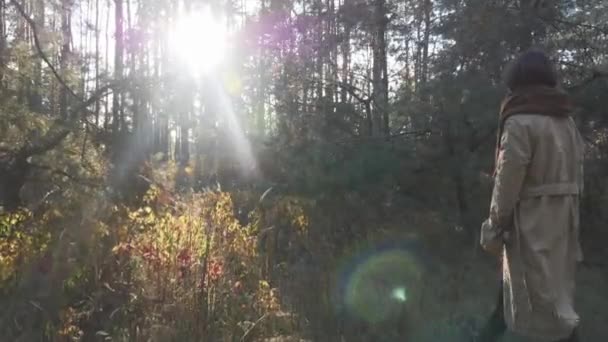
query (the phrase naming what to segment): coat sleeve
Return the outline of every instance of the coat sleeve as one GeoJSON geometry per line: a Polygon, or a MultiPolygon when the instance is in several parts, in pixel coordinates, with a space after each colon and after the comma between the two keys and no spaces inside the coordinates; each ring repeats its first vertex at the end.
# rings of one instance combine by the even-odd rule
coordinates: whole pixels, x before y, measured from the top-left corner
{"type": "Polygon", "coordinates": [[[517,202],[531,157],[532,153],[530,139],[526,129],[515,117],[506,120],[501,139],[501,147],[498,158],[490,209],[490,216],[489,220],[491,225],[502,230],[508,230],[512,224],[514,209],[517,202]]]}

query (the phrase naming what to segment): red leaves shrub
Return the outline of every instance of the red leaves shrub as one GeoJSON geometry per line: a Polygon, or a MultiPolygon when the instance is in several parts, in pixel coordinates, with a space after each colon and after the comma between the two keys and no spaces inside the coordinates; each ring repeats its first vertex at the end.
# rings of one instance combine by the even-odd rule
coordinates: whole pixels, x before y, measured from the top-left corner
{"type": "Polygon", "coordinates": [[[213,282],[215,282],[219,280],[223,273],[223,263],[220,261],[215,260],[211,260],[210,264],[209,262],[208,273],[209,279],[213,282]]]}
{"type": "Polygon", "coordinates": [[[236,217],[231,195],[217,192],[174,197],[170,205],[157,201],[157,197],[162,196],[162,191],[152,189],[147,196],[148,205],[133,211],[129,214],[129,221],[123,226],[128,233],[122,235],[127,242],[119,243],[114,249],[116,253],[126,257],[120,267],[129,265],[131,272],[125,272],[133,278],[129,282],[133,294],[132,298],[137,298],[137,305],[151,317],[163,317],[163,312],[155,312],[163,307],[173,309],[171,322],[179,322],[185,326],[206,326],[220,322],[217,328],[218,333],[224,328],[237,326],[242,320],[261,316],[269,306],[265,303],[269,301],[268,290],[260,288],[260,259],[257,253],[257,232],[249,226],[242,226],[236,217]],[[193,321],[199,319],[209,320],[205,322],[193,321]],[[206,315],[200,316],[202,307],[206,315]],[[255,301],[264,301],[256,306],[255,301]]]}

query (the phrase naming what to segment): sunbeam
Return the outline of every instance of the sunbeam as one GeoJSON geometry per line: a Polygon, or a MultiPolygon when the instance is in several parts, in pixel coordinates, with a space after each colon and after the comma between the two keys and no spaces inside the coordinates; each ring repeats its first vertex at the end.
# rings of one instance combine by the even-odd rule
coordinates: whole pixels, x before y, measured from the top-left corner
{"type": "Polygon", "coordinates": [[[201,9],[187,13],[183,9],[176,20],[169,33],[170,44],[173,52],[178,61],[184,65],[190,72],[196,75],[204,74],[209,72],[220,65],[225,56],[227,43],[227,32],[225,20],[221,14],[215,13],[207,6],[201,9]]]}

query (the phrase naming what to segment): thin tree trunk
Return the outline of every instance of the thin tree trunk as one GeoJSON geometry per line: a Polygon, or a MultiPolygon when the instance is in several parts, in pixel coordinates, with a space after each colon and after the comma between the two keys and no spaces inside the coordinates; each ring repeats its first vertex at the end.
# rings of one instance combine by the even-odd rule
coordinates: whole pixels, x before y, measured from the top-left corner
{"type": "MultiPolygon", "coordinates": [[[[171,154],[170,147],[171,142],[169,135],[169,116],[168,112],[169,108],[165,107],[162,110],[161,119],[160,117],[161,143],[162,147],[165,158],[169,158],[171,154]]],[[[163,35],[161,58],[161,79],[167,71],[169,64],[169,53],[170,49],[169,42],[166,35],[163,35]]],[[[169,26],[169,20],[167,19],[174,16],[174,9],[169,1],[169,3],[165,3],[165,11],[167,14],[163,20],[163,24],[169,26]]],[[[166,88],[168,84],[164,83],[164,88],[166,88]]]]}
{"type": "Polygon", "coordinates": [[[428,71],[429,63],[429,47],[431,23],[431,17],[433,5],[431,0],[425,0],[424,5],[424,9],[423,18],[425,26],[423,36],[422,47],[420,83],[421,87],[421,97],[423,102],[428,102],[428,96],[429,92],[427,88],[428,71]]]}
{"type": "MultiPolygon", "coordinates": [[[[133,125],[132,129],[136,134],[136,142],[138,145],[140,141],[139,134],[141,121],[140,114],[140,87],[133,87],[130,92],[133,106],[132,109],[132,121],[133,125]]],[[[138,74],[136,58],[138,54],[137,50],[130,46],[126,50],[128,64],[128,74],[131,79],[138,79],[142,76],[138,74]]],[[[131,33],[133,32],[132,19],[131,2],[130,0],[126,0],[127,14],[127,32],[131,33]]],[[[128,39],[131,44],[135,44],[135,41],[128,39]]],[[[122,119],[124,123],[124,116],[122,119]]]]}
{"type": "MultiPolygon", "coordinates": [[[[62,39],[62,43],[60,64],[60,68],[62,76],[67,79],[68,70],[70,65],[71,53],[71,26],[72,4],[72,0],[62,0],[62,20],[61,25],[62,39]]],[[[65,120],[68,116],[69,107],[68,100],[68,91],[63,85],[60,89],[59,109],[61,118],[65,120]]]]}
{"type": "Polygon", "coordinates": [[[374,130],[376,135],[389,135],[388,103],[388,89],[387,68],[386,39],[385,35],[388,22],[385,17],[386,13],[385,0],[375,0],[374,7],[375,25],[375,30],[372,41],[373,63],[373,82],[374,118],[374,130]]]}
{"type": "MultiPolygon", "coordinates": [[[[123,7],[123,0],[115,0],[115,39],[114,72],[114,78],[117,80],[122,79],[123,75],[123,7]]],[[[121,131],[123,122],[121,116],[121,100],[122,94],[119,88],[115,88],[113,93],[112,116],[112,131],[114,136],[117,137],[121,131]]]]}
{"type": "MultiPolygon", "coordinates": [[[[383,109],[383,128],[382,126],[384,136],[390,136],[389,106],[388,101],[388,74],[387,59],[386,42],[383,38],[381,48],[382,57],[381,61],[382,69],[382,76],[381,80],[382,84],[382,89],[381,87],[382,94],[381,98],[383,109]]],[[[385,30],[383,30],[382,35],[384,38],[385,34],[385,30]]]]}
{"type": "Polygon", "coordinates": [[[323,96],[323,65],[324,61],[323,40],[323,22],[320,18],[322,17],[322,3],[318,0],[317,1],[317,8],[318,6],[317,16],[320,22],[316,26],[316,39],[315,43],[318,44],[316,60],[317,88],[316,92],[317,100],[321,99],[323,96]]]}
{"type": "Polygon", "coordinates": [[[421,68],[422,60],[422,46],[421,42],[423,41],[421,30],[422,32],[422,20],[416,17],[416,38],[415,42],[416,44],[415,48],[414,61],[414,72],[415,90],[418,95],[421,91],[421,77],[422,71],[421,73],[422,67],[421,68]]]}
{"type": "MultiPolygon", "coordinates": [[[[30,90],[29,99],[29,105],[32,110],[36,112],[42,112],[42,91],[43,93],[42,84],[42,60],[38,59],[34,62],[34,89],[30,90]]],[[[37,0],[35,8],[34,18],[36,25],[41,31],[45,24],[45,6],[43,0],[37,0]]]]}
{"type": "MultiPolygon", "coordinates": [[[[336,46],[335,37],[333,30],[334,22],[334,7],[333,0],[326,0],[326,10],[325,23],[324,28],[326,40],[323,46],[325,50],[323,54],[327,60],[322,64],[326,66],[325,75],[325,95],[327,102],[324,103],[327,104],[334,101],[335,77],[334,79],[336,62],[334,58],[336,56],[333,52],[336,46]]],[[[330,108],[325,109],[330,111],[330,108]]]]}
{"type": "MultiPolygon", "coordinates": [[[[345,23],[344,30],[344,35],[342,45],[342,83],[346,85],[349,84],[350,59],[351,51],[351,46],[350,41],[351,37],[351,27],[350,23],[345,23]]],[[[349,95],[347,91],[346,87],[341,87],[341,102],[348,103],[349,99],[349,95]]]]}
{"type": "Polygon", "coordinates": [[[532,46],[533,42],[533,35],[534,17],[533,0],[520,0],[521,16],[523,23],[520,29],[520,50],[522,51],[528,49],[532,46]]]}
{"type": "Polygon", "coordinates": [[[256,96],[255,113],[257,130],[260,137],[264,137],[266,130],[265,106],[266,88],[266,49],[264,44],[260,44],[260,49],[258,77],[258,86],[256,90],[256,96]]]}
{"type": "Polygon", "coordinates": [[[4,90],[4,77],[5,59],[4,55],[6,46],[6,26],[5,9],[6,3],[5,5],[5,0],[0,0],[0,91],[4,90]]]}
{"type": "Polygon", "coordinates": [[[410,47],[409,42],[410,44],[410,40],[408,37],[405,42],[405,62],[404,60],[405,66],[405,77],[404,81],[405,85],[405,88],[409,90],[411,86],[411,68],[410,47]]]}
{"type": "Polygon", "coordinates": [[[336,2],[340,0],[331,0],[331,11],[332,15],[331,17],[332,43],[332,50],[331,48],[332,59],[331,57],[332,62],[331,66],[332,70],[331,84],[333,88],[332,91],[333,97],[331,102],[339,102],[338,94],[339,95],[338,91],[339,71],[338,67],[339,49],[338,39],[337,41],[339,30],[339,24],[337,19],[336,2]]]}
{"type": "MultiPolygon", "coordinates": [[[[95,5],[95,92],[99,91],[100,61],[100,30],[99,21],[100,17],[99,8],[99,1],[101,0],[96,0],[95,5]]],[[[100,104],[100,100],[98,97],[95,102],[95,126],[99,126],[100,104]]]]}
{"type": "MultiPolygon", "coordinates": [[[[158,96],[153,96],[152,100],[154,115],[154,121],[153,119],[154,127],[153,129],[154,133],[154,153],[163,152],[162,143],[161,116],[160,104],[158,96]]],[[[157,28],[154,43],[154,75],[153,79],[160,85],[162,84],[160,81],[160,69],[161,61],[162,45],[161,32],[159,28],[157,28]]]]}
{"type": "MultiPolygon", "coordinates": [[[[110,57],[110,46],[111,42],[110,37],[110,19],[111,13],[110,8],[110,0],[107,0],[106,6],[105,31],[105,71],[109,73],[110,67],[109,69],[110,57]]],[[[111,115],[112,114],[109,107],[110,103],[109,99],[111,95],[107,95],[104,102],[105,108],[104,128],[106,131],[110,128],[110,124],[112,120],[111,115]]],[[[112,95],[113,98],[116,95],[112,95]]]]}

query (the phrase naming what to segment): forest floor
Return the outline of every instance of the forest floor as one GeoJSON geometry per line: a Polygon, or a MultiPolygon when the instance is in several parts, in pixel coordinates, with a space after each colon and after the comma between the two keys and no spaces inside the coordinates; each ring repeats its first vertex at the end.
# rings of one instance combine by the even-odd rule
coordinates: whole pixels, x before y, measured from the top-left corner
{"type": "MultiPolygon", "coordinates": [[[[471,255],[465,257],[468,261],[462,261],[450,262],[442,265],[443,272],[431,278],[429,285],[429,292],[438,294],[428,300],[431,307],[435,305],[436,309],[425,313],[428,323],[416,327],[415,337],[410,341],[421,342],[462,342],[469,341],[469,337],[474,330],[479,328],[489,316],[496,303],[499,279],[495,268],[495,264],[479,256],[475,257],[471,255]],[[441,296],[447,292],[452,292],[452,296],[441,296]],[[453,286],[452,291],[447,288],[453,286]]],[[[580,337],[582,341],[598,342],[603,341],[608,341],[608,292],[608,270],[581,266],[577,278],[577,289],[576,306],[581,319],[580,337]]],[[[522,342],[530,340],[508,333],[500,341],[505,342],[522,342]]]]}
{"type": "MultiPolygon", "coordinates": [[[[495,259],[479,250],[475,251],[472,247],[459,252],[455,251],[456,245],[463,246],[469,243],[454,243],[454,239],[442,239],[447,246],[438,246],[433,256],[433,267],[425,267],[425,274],[422,286],[423,291],[408,299],[409,310],[415,313],[412,322],[407,322],[408,330],[406,339],[390,337],[381,340],[360,338],[357,341],[384,342],[469,342],[474,331],[478,330],[491,313],[496,302],[500,275],[497,269],[498,264],[495,259]]],[[[583,264],[578,267],[577,282],[576,307],[581,319],[580,333],[581,341],[590,342],[608,341],[608,269],[602,266],[591,266],[583,264]]],[[[508,333],[500,341],[505,342],[525,342],[530,340],[508,333]]],[[[593,260],[605,260],[606,255],[593,250],[588,257],[593,260]]],[[[340,342],[351,342],[346,337],[340,342]]],[[[284,341],[280,339],[271,341],[284,341]]],[[[305,340],[317,340],[309,338],[305,340]]]]}
{"type": "MultiPolygon", "coordinates": [[[[436,274],[427,284],[427,291],[435,296],[427,297],[423,314],[425,323],[416,325],[407,340],[389,338],[382,341],[407,342],[469,342],[473,331],[479,328],[490,314],[496,301],[498,280],[490,262],[477,260],[458,266],[454,264],[446,264],[441,267],[449,271],[436,274]],[[446,286],[446,282],[461,281],[453,286],[446,286]]],[[[582,319],[580,333],[581,341],[590,342],[608,341],[608,309],[608,298],[607,294],[608,284],[608,272],[595,268],[581,267],[577,279],[577,310],[582,319]]],[[[306,342],[315,340],[308,338],[302,338],[297,332],[289,336],[279,336],[261,339],[264,342],[306,342]]],[[[500,342],[530,342],[530,340],[507,332],[500,342]]],[[[348,339],[336,342],[346,342],[348,339]]]]}
{"type": "MultiPolygon", "coordinates": [[[[495,305],[498,288],[498,279],[492,263],[477,260],[470,263],[465,274],[460,275],[459,296],[453,300],[439,301],[435,304],[446,308],[445,314],[438,317],[425,326],[420,326],[420,337],[412,340],[418,342],[455,342],[466,341],[471,329],[479,328],[490,314],[495,305]],[[461,325],[460,329],[449,329],[449,326],[461,325]],[[460,330],[461,336],[453,336],[454,332],[460,330]]],[[[608,309],[608,271],[599,268],[580,266],[577,278],[576,306],[581,319],[580,337],[582,341],[608,341],[608,309]]],[[[500,341],[507,342],[522,342],[530,340],[509,333],[500,341]]],[[[465,272],[462,268],[458,271],[458,266],[452,265],[455,276],[460,272],[465,272]]],[[[433,287],[441,286],[446,283],[437,278],[433,287]]]]}

